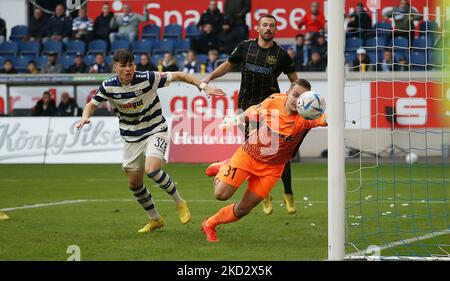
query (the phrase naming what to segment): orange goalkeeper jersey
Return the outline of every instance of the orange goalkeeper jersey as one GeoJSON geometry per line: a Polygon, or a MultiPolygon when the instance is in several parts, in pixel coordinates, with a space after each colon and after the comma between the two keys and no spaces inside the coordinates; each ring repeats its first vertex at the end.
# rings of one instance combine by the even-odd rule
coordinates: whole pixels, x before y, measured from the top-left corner
{"type": "Polygon", "coordinates": [[[259,123],[259,128],[251,132],[248,138],[242,146],[243,150],[253,158],[263,163],[270,165],[281,165],[291,160],[301,142],[309,129],[320,126],[327,126],[325,114],[315,120],[307,120],[303,118],[297,113],[289,115],[285,110],[285,104],[287,100],[287,94],[282,93],[280,94],[273,94],[258,105],[250,107],[245,113],[246,117],[253,119],[257,119],[259,123]]]}

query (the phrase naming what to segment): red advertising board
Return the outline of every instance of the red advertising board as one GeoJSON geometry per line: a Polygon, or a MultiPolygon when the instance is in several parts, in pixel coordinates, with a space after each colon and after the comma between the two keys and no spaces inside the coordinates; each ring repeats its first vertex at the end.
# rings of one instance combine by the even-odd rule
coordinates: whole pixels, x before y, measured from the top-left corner
{"type": "Polygon", "coordinates": [[[450,85],[437,82],[402,82],[398,81],[394,82],[371,82],[371,128],[391,128],[393,120],[395,128],[435,128],[450,127],[450,95],[446,93],[450,90],[450,85]]]}
{"type": "MultiPolygon", "coordinates": [[[[131,5],[133,12],[143,14],[145,5],[150,13],[148,22],[141,24],[140,29],[146,24],[150,23],[154,23],[162,27],[171,23],[177,23],[185,27],[192,23],[196,24],[199,20],[202,13],[207,9],[209,0],[186,1],[182,0],[156,0],[152,1],[142,0],[90,0],[88,3],[88,16],[94,19],[100,14],[103,3],[109,3],[113,8],[113,12],[121,12],[122,4],[127,3],[131,5]]],[[[294,1],[286,0],[282,1],[262,0],[252,1],[252,7],[250,15],[248,15],[247,21],[251,28],[251,37],[256,37],[255,27],[258,18],[265,13],[270,13],[277,17],[278,25],[277,38],[291,38],[300,32],[297,26],[302,17],[309,11],[310,4],[314,1],[294,1]]],[[[439,5],[437,0],[410,0],[412,6],[418,9],[419,13],[432,14],[443,13],[444,9],[437,8],[439,5]]],[[[398,5],[398,0],[361,0],[366,5],[372,5],[378,1],[380,1],[381,10],[390,7],[398,5]]],[[[346,13],[349,14],[360,0],[346,0],[346,13]]],[[[226,0],[218,0],[218,7],[222,10],[226,0]]],[[[324,5],[325,0],[317,0],[321,4],[321,8],[327,16],[324,5]]],[[[377,19],[381,21],[381,13],[378,13],[377,19]]]]}

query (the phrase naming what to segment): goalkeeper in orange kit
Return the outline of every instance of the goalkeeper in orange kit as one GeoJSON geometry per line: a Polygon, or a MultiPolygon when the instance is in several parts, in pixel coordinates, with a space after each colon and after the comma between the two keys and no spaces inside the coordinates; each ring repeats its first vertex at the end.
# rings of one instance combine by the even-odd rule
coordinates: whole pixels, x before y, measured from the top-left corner
{"type": "Polygon", "coordinates": [[[297,150],[307,132],[312,128],[320,126],[327,126],[326,119],[326,114],[315,120],[306,120],[297,113],[296,101],[301,94],[311,90],[311,84],[306,80],[300,79],[293,82],[287,94],[273,94],[258,105],[250,107],[241,115],[231,118],[226,118],[223,126],[227,127],[243,123],[247,120],[255,120],[260,123],[259,128],[251,132],[248,139],[244,143],[233,155],[229,161],[217,167],[216,175],[214,181],[214,194],[217,199],[223,201],[228,200],[237,190],[246,178],[248,182],[247,189],[240,201],[235,204],[231,204],[221,209],[202,223],[201,229],[210,243],[219,241],[216,236],[216,226],[227,223],[234,222],[245,216],[267,196],[282,174],[285,163],[289,161],[297,150]]]}

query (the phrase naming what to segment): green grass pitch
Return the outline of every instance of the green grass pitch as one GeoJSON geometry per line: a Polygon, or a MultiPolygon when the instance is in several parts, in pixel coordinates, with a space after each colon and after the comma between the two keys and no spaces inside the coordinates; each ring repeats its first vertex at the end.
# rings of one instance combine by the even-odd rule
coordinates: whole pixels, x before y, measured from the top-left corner
{"type": "MultiPolygon", "coordinates": [[[[203,175],[206,165],[188,164],[168,164],[165,169],[177,183],[178,188],[189,204],[193,221],[187,225],[180,225],[173,201],[167,194],[147,179],[146,183],[166,224],[165,228],[145,235],[136,234],[137,230],[147,223],[147,216],[133,198],[127,187],[127,181],[118,164],[110,165],[0,165],[0,209],[5,209],[11,220],[0,221],[0,260],[65,260],[70,256],[66,252],[68,245],[77,245],[81,248],[81,260],[324,260],[327,256],[327,164],[294,163],[292,167],[294,193],[296,198],[297,214],[289,216],[282,205],[282,186],[280,181],[273,190],[274,213],[269,216],[263,214],[260,206],[239,222],[220,226],[218,232],[221,243],[208,244],[199,229],[203,218],[211,215],[228,203],[214,200],[212,189],[212,179],[203,175]],[[50,205],[39,205],[35,208],[9,209],[22,206],[48,203],[58,203],[50,205]]],[[[425,168],[419,166],[414,173],[417,182],[407,185],[412,170],[401,166],[395,171],[396,181],[392,181],[392,166],[377,169],[371,168],[347,175],[349,192],[347,196],[347,215],[349,239],[362,248],[372,244],[387,243],[449,228],[448,211],[450,204],[444,200],[450,193],[449,186],[450,171],[440,166],[425,168]],[[431,179],[427,187],[423,187],[423,177],[431,179]]],[[[409,243],[404,253],[429,254],[424,247],[427,243],[450,244],[449,235],[442,235],[436,238],[409,243]]],[[[237,202],[246,186],[242,187],[229,202],[237,202]]],[[[402,246],[386,250],[386,254],[395,254],[402,246]]],[[[348,170],[357,170],[358,165],[350,165],[348,170]]],[[[347,252],[355,251],[352,247],[348,247],[347,252]]]]}

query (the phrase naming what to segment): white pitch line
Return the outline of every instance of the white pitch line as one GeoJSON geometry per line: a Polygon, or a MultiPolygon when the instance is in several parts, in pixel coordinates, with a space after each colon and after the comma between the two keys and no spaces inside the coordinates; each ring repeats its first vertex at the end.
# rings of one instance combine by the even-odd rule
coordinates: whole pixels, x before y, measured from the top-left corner
{"type": "MultiPolygon", "coordinates": [[[[393,242],[381,247],[379,247],[380,252],[381,251],[400,246],[428,239],[447,234],[450,234],[450,229],[446,229],[439,231],[430,233],[419,237],[415,237],[397,241],[393,242]]],[[[366,252],[366,250],[361,250],[361,251],[353,253],[346,255],[347,257],[352,256],[364,256],[366,252]]]]}
{"type": "MultiPolygon", "coordinates": [[[[78,199],[74,200],[66,200],[54,202],[33,204],[14,207],[11,207],[0,209],[0,211],[11,211],[25,209],[29,209],[45,207],[62,205],[84,203],[107,202],[135,202],[135,200],[129,199],[78,199]]],[[[210,199],[192,199],[187,202],[200,203],[218,203],[223,202],[218,200],[210,199]]],[[[300,201],[295,202],[296,205],[307,204],[327,204],[329,201],[312,201],[314,200],[300,201]]],[[[412,203],[429,204],[436,204],[445,203],[442,201],[432,201],[424,202],[418,201],[412,203]]],[[[167,199],[163,199],[159,200],[156,200],[156,202],[173,202],[173,200],[167,199]]],[[[278,204],[285,203],[280,200],[274,200],[271,202],[278,204]]],[[[360,203],[360,201],[346,201],[350,204],[355,204],[360,203]]]]}

